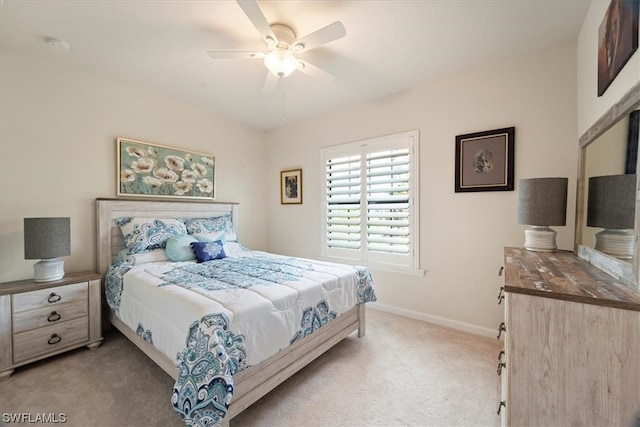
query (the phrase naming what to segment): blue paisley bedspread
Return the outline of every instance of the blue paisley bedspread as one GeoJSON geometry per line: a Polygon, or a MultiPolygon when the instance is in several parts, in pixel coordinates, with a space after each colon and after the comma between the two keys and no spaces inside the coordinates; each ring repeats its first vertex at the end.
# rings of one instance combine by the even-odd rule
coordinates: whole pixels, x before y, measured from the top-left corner
{"type": "Polygon", "coordinates": [[[140,336],[177,363],[178,375],[171,398],[172,406],[184,418],[186,425],[203,426],[219,425],[226,414],[234,392],[233,374],[257,364],[291,344],[303,338],[356,305],[376,300],[371,275],[366,268],[277,255],[256,251],[242,251],[229,257],[205,262],[155,262],[136,264],[130,260],[117,263],[110,268],[105,278],[107,302],[116,315],[140,336]]]}

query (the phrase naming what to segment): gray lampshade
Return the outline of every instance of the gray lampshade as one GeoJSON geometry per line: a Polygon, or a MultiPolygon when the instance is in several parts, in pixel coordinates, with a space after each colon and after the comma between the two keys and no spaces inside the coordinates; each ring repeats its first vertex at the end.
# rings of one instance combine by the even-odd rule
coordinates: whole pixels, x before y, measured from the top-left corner
{"type": "Polygon", "coordinates": [[[593,177],[589,178],[587,222],[587,226],[611,229],[633,229],[635,221],[635,208],[636,180],[637,178],[635,174],[627,174],[625,175],[616,175],[593,177]]]}
{"type": "Polygon", "coordinates": [[[24,254],[25,259],[50,259],[70,255],[70,218],[64,217],[56,218],[24,218],[24,254]]]}
{"type": "Polygon", "coordinates": [[[539,178],[523,179],[519,180],[518,219],[518,223],[535,226],[566,226],[567,189],[568,185],[568,178],[555,178],[539,178]]]}

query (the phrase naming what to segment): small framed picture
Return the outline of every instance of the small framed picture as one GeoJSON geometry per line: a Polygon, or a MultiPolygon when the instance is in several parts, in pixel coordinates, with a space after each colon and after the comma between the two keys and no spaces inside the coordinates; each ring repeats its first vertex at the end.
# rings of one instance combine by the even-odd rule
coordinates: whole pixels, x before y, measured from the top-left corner
{"type": "Polygon", "coordinates": [[[512,191],[514,187],[514,149],[515,127],[505,128],[456,136],[455,171],[455,192],[498,191],[512,191]]]}
{"type": "Polygon", "coordinates": [[[294,169],[292,170],[281,171],[280,175],[281,195],[281,204],[302,204],[302,169],[294,169]]]}

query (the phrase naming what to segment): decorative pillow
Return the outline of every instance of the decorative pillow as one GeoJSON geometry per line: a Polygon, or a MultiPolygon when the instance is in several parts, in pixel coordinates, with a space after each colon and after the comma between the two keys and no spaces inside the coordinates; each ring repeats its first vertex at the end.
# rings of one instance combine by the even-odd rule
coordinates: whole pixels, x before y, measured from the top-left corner
{"type": "Polygon", "coordinates": [[[185,219],[185,224],[188,233],[195,236],[223,232],[227,240],[237,240],[233,227],[231,219],[231,213],[216,217],[204,218],[191,218],[185,219]]]}
{"type": "Polygon", "coordinates": [[[197,262],[199,263],[211,260],[217,259],[221,259],[226,257],[223,246],[222,242],[218,240],[214,242],[194,242],[190,243],[196,256],[197,262]]]}
{"type": "Polygon", "coordinates": [[[196,237],[199,242],[213,242],[218,240],[222,242],[225,254],[228,256],[236,254],[241,251],[245,250],[237,240],[228,240],[226,236],[235,236],[235,233],[230,234],[230,233],[225,234],[224,232],[219,232],[215,233],[208,233],[197,235],[196,237]]]}
{"type": "Polygon", "coordinates": [[[115,220],[116,224],[119,225],[123,235],[125,244],[129,249],[130,253],[140,253],[151,250],[165,247],[167,241],[170,237],[187,233],[185,225],[181,220],[172,219],[139,218],[125,217],[120,217],[115,220]]]}
{"type": "Polygon", "coordinates": [[[190,245],[190,243],[199,241],[194,237],[184,233],[183,235],[175,236],[169,238],[166,243],[166,251],[168,258],[172,261],[187,261],[195,259],[196,257],[190,245]]]}

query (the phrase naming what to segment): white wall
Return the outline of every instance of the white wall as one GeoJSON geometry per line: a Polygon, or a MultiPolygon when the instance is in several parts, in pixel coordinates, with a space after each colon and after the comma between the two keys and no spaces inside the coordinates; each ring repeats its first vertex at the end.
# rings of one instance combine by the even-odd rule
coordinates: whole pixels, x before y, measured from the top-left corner
{"type": "MultiPolygon", "coordinates": [[[[502,307],[498,307],[496,297],[502,281],[497,275],[502,262],[503,246],[522,246],[525,227],[517,224],[517,180],[521,178],[555,176],[570,177],[568,207],[574,206],[577,162],[576,89],[576,45],[566,44],[546,51],[476,68],[419,86],[409,91],[329,113],[267,132],[269,162],[268,175],[268,249],[273,252],[310,257],[320,257],[321,182],[320,151],[321,147],[415,129],[420,131],[420,230],[421,268],[428,270],[424,277],[373,271],[379,303],[409,315],[451,324],[482,333],[494,331],[503,317],[502,307]],[[516,126],[515,149],[516,192],[454,193],[455,135],[509,126],[516,126]],[[303,205],[279,205],[279,170],[298,167],[303,169],[303,205]]],[[[569,208],[566,227],[557,227],[559,248],[573,250],[574,210],[569,208]]]]}
{"type": "Polygon", "coordinates": [[[578,128],[579,136],[583,135],[591,126],[598,119],[632,87],[640,81],[640,49],[635,52],[601,97],[597,97],[597,60],[599,27],[609,5],[609,1],[592,1],[586,15],[578,40],[578,48],[577,52],[578,68],[577,78],[578,84],[578,128]]]}
{"type": "Polygon", "coordinates": [[[216,159],[217,201],[240,202],[240,239],[245,245],[259,249],[266,249],[266,216],[253,214],[266,211],[265,181],[266,167],[266,147],[264,133],[167,98],[108,80],[80,70],[24,56],[12,51],[1,50],[0,62],[0,282],[33,277],[32,260],[23,260],[23,218],[42,216],[71,216],[71,255],[64,258],[66,272],[95,269],[94,198],[116,196],[116,137],[125,137],[179,148],[215,154],[216,159]]]}

